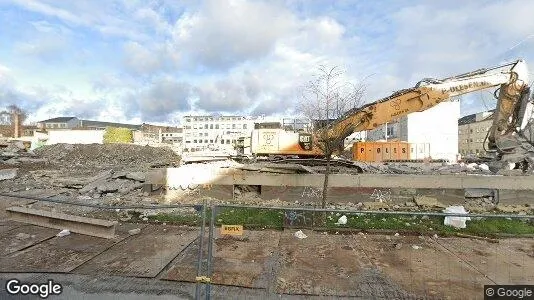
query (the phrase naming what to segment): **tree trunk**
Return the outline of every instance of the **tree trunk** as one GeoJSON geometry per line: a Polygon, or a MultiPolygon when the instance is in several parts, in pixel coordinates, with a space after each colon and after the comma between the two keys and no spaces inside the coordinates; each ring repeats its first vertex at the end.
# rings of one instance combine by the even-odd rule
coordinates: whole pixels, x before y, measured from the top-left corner
{"type": "Polygon", "coordinates": [[[330,164],[331,156],[327,154],[326,159],[327,163],[326,166],[324,182],[323,186],[322,201],[322,208],[324,209],[326,206],[326,204],[328,196],[329,175],[330,173],[330,164]]]}

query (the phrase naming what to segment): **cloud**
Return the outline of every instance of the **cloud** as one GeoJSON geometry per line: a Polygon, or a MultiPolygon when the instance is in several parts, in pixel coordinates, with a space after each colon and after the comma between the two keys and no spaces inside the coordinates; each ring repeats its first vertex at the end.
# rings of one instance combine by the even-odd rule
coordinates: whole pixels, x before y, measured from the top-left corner
{"type": "Polygon", "coordinates": [[[282,6],[274,2],[270,3],[259,1],[221,1],[207,0],[198,12],[189,12],[177,21],[173,33],[175,43],[186,52],[191,59],[208,68],[225,69],[244,61],[261,58],[270,53],[278,40],[293,31],[296,21],[294,16],[282,6]]]}
{"type": "Polygon", "coordinates": [[[125,106],[127,115],[131,118],[139,116],[144,120],[151,121],[161,121],[178,112],[186,111],[190,109],[190,104],[191,86],[187,83],[177,81],[171,78],[159,78],[147,87],[136,92],[126,95],[123,99],[121,104],[125,106]]]}
{"type": "MultiPolygon", "coordinates": [[[[159,1],[72,1],[35,0],[31,1],[15,1],[16,7],[5,4],[0,14],[9,26],[0,29],[0,42],[8,46],[0,50],[0,60],[14,71],[5,73],[0,66],[0,85],[4,98],[19,99],[38,114],[49,113],[81,114],[147,121],[163,121],[191,111],[206,113],[222,111],[233,114],[280,114],[294,109],[301,85],[312,77],[320,64],[337,65],[347,70],[347,80],[357,83],[367,77],[366,101],[373,101],[389,95],[394,91],[410,87],[425,77],[445,77],[495,65],[503,61],[523,57],[529,62],[534,61],[534,37],[534,18],[530,18],[534,2],[514,0],[501,2],[463,3],[444,1],[395,1],[386,5],[378,1],[355,1],[313,2],[300,0],[250,1],[239,0],[198,2],[194,1],[169,2],[159,1]],[[89,92],[79,90],[72,84],[66,90],[55,87],[61,74],[65,77],[76,77],[76,82],[90,80],[89,92]],[[36,64],[27,57],[36,57],[47,63],[36,64]],[[38,74],[58,74],[53,79],[38,74]],[[92,103],[100,110],[91,110],[92,103]],[[13,82],[14,73],[18,82],[13,82]]],[[[463,97],[462,112],[486,109],[474,94],[463,97]]]]}

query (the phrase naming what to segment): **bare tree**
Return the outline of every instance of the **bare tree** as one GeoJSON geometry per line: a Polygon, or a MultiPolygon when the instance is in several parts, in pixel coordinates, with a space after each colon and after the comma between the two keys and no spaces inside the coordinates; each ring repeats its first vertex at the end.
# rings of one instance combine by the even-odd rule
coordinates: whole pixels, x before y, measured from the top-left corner
{"type": "Polygon", "coordinates": [[[363,104],[363,96],[365,89],[365,84],[352,84],[344,79],[344,71],[337,66],[331,67],[321,65],[313,79],[303,87],[301,100],[299,104],[299,109],[313,124],[314,147],[318,147],[323,154],[326,160],[326,167],[322,195],[322,208],[326,206],[328,195],[329,175],[331,171],[331,160],[333,155],[343,152],[345,138],[353,132],[353,125],[341,126],[337,121],[345,115],[351,109],[359,107],[363,104]]]}

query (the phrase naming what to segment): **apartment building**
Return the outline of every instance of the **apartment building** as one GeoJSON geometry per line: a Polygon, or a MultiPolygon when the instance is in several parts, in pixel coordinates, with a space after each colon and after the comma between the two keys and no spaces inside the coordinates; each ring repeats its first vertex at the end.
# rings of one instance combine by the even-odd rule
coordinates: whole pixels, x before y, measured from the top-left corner
{"type": "Polygon", "coordinates": [[[234,151],[234,143],[235,143],[238,137],[249,135],[254,128],[254,119],[241,116],[214,116],[185,116],[182,121],[183,127],[183,152],[193,152],[209,150],[234,151]]]}
{"type": "Polygon", "coordinates": [[[481,155],[485,153],[484,147],[487,146],[487,141],[484,145],[485,138],[493,122],[493,114],[494,110],[487,111],[469,115],[463,117],[458,120],[458,147],[460,155],[481,155]]]}

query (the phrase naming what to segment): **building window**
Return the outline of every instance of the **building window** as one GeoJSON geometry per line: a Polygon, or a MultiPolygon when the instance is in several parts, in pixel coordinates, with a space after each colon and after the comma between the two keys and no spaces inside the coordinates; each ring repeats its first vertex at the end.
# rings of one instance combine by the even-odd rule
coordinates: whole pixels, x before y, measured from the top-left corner
{"type": "Polygon", "coordinates": [[[221,140],[221,144],[224,144],[224,140],[222,138],[221,140]]]}
{"type": "Polygon", "coordinates": [[[197,140],[196,139],[192,142],[197,143],[197,140]]]}
{"type": "Polygon", "coordinates": [[[204,143],[208,143],[208,142],[207,138],[205,141],[204,139],[204,143]]]}
{"type": "Polygon", "coordinates": [[[226,144],[230,144],[230,140],[226,140],[226,144]]]}
{"type": "Polygon", "coordinates": [[[219,129],[219,124],[215,124],[215,129],[219,129]]]}
{"type": "Polygon", "coordinates": [[[186,122],[190,122],[191,121],[190,118],[186,118],[185,120],[186,122]]]}
{"type": "Polygon", "coordinates": [[[232,129],[236,129],[236,124],[232,124],[232,129]]]}
{"type": "Polygon", "coordinates": [[[470,133],[473,133],[473,129],[470,129],[470,133]]]}
{"type": "Polygon", "coordinates": [[[204,129],[208,129],[208,124],[204,124],[204,129]]]}
{"type": "Polygon", "coordinates": [[[243,124],[243,129],[247,129],[247,124],[243,124]]]}
{"type": "Polygon", "coordinates": [[[213,129],[214,128],[212,123],[211,125],[210,123],[210,129],[213,129]]]}
{"type": "Polygon", "coordinates": [[[213,140],[211,138],[210,143],[213,143],[213,140]]]}
{"type": "Polygon", "coordinates": [[[199,140],[199,143],[202,143],[202,140],[199,140]]]}

